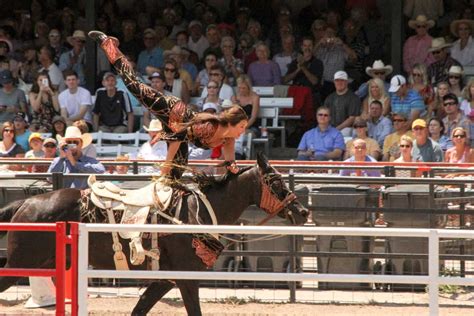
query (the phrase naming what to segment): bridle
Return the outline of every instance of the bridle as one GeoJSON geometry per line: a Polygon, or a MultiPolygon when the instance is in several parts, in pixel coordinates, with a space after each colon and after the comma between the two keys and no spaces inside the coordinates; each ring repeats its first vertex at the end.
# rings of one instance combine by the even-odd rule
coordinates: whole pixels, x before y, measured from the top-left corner
{"type": "MultiPolygon", "coordinates": [[[[273,191],[271,185],[277,176],[278,178],[282,177],[278,174],[264,174],[260,172],[260,177],[259,177],[261,188],[261,197],[259,207],[263,209],[263,210],[269,215],[256,225],[262,225],[278,214],[282,210],[284,209],[297,198],[295,194],[290,191],[283,200],[279,199],[277,194],[273,191]]],[[[285,214],[285,216],[293,216],[289,209],[285,214]]]]}

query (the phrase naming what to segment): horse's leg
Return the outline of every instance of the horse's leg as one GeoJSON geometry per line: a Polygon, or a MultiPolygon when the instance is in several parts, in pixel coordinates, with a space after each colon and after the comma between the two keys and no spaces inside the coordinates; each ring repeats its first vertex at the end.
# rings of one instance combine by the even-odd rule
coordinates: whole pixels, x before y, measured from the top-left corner
{"type": "Polygon", "coordinates": [[[142,295],[141,295],[139,300],[134,308],[132,312],[132,316],[146,315],[159,300],[175,286],[172,282],[165,280],[160,280],[150,284],[142,295]]]}
{"type": "Polygon", "coordinates": [[[200,305],[199,298],[199,281],[193,280],[176,280],[176,283],[181,293],[182,298],[187,312],[189,316],[202,316],[200,305]]]}

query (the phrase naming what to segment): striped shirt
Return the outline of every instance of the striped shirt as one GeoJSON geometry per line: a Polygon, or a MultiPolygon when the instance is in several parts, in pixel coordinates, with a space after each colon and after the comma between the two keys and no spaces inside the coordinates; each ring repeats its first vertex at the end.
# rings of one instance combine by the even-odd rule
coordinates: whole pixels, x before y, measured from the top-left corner
{"type": "Polygon", "coordinates": [[[402,113],[409,117],[412,111],[419,110],[417,111],[423,112],[426,107],[420,94],[413,89],[409,89],[407,95],[403,99],[399,97],[396,93],[390,93],[391,103],[391,108],[393,113],[402,113]]]}

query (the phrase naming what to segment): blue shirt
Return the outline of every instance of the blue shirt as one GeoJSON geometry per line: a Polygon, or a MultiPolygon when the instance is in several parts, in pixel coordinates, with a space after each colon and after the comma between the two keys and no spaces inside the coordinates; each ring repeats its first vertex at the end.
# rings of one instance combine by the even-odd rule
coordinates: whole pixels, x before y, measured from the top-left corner
{"type": "Polygon", "coordinates": [[[392,131],[392,124],[391,120],[383,116],[379,116],[381,117],[375,122],[369,119],[367,122],[368,130],[368,136],[376,140],[381,148],[383,148],[384,141],[386,136],[390,134],[392,131]]]}
{"type": "MultiPolygon", "coordinates": [[[[382,175],[381,174],[379,170],[371,169],[366,170],[362,169],[357,169],[361,171],[362,176],[376,177],[380,177],[382,175]]],[[[342,176],[349,176],[352,174],[356,173],[356,169],[345,169],[341,169],[339,175],[342,176]]],[[[365,156],[365,161],[368,162],[378,162],[374,158],[368,155],[365,156]]],[[[355,161],[355,157],[353,156],[345,160],[345,162],[353,162],[355,161]]]]}
{"type": "Polygon", "coordinates": [[[147,66],[151,66],[156,68],[160,68],[164,65],[163,51],[160,47],[155,47],[154,49],[150,51],[146,50],[141,51],[138,58],[137,65],[137,71],[140,73],[145,74],[146,72],[146,68],[147,66]]]}
{"type": "Polygon", "coordinates": [[[390,93],[391,103],[391,108],[393,113],[402,113],[409,117],[410,117],[412,110],[419,110],[421,115],[426,108],[423,99],[419,93],[413,89],[409,89],[407,94],[403,100],[395,93],[390,93]]]}
{"type": "Polygon", "coordinates": [[[345,145],[344,138],[339,130],[331,126],[330,126],[324,131],[322,131],[317,127],[305,132],[298,146],[298,151],[305,151],[310,149],[313,150],[315,155],[323,155],[336,149],[345,150],[345,145]]]}
{"type": "MultiPolygon", "coordinates": [[[[101,174],[105,172],[105,168],[99,161],[94,158],[83,155],[77,160],[75,167],[65,158],[60,157],[56,157],[52,162],[48,169],[48,173],[56,172],[60,172],[64,174],[73,173],[97,174],[101,174]]],[[[87,177],[82,177],[78,178],[64,178],[64,188],[71,188],[84,189],[88,187],[87,181],[87,177]]]]}
{"type": "Polygon", "coordinates": [[[73,49],[60,55],[59,64],[59,70],[64,71],[70,69],[76,72],[78,76],[79,80],[79,85],[85,88],[86,84],[85,76],[86,54],[85,49],[83,49],[79,55],[77,59],[76,63],[71,65],[71,58],[73,54],[73,49]]]}
{"type": "Polygon", "coordinates": [[[30,130],[26,130],[22,135],[16,135],[15,138],[15,142],[22,147],[25,151],[25,152],[30,150],[29,143],[29,136],[31,135],[31,131],[30,130]]]}

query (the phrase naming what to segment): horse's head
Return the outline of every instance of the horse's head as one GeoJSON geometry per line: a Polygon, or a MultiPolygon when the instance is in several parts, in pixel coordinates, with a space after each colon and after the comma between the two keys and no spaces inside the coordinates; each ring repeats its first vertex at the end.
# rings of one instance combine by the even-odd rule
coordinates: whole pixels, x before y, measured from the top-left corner
{"type": "Polygon", "coordinates": [[[294,224],[300,225],[306,222],[309,212],[297,199],[295,194],[291,192],[283,180],[280,173],[270,165],[264,154],[258,153],[257,158],[261,187],[261,198],[258,206],[271,215],[277,213],[277,215],[283,218],[287,218],[294,224]]]}

